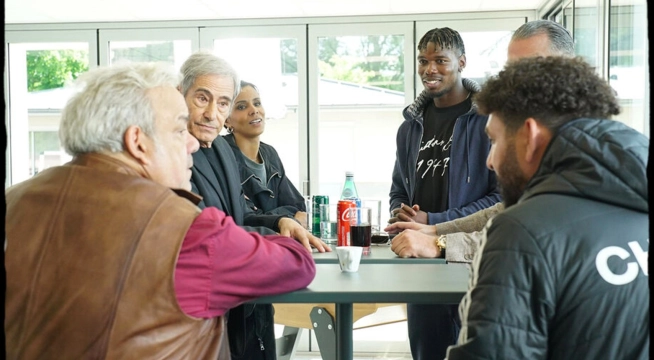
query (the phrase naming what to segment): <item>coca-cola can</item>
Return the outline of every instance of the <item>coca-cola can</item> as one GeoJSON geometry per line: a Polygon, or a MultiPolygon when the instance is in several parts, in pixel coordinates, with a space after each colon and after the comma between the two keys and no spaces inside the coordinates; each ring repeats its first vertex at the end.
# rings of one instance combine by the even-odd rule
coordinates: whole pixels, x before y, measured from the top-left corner
{"type": "Polygon", "coordinates": [[[337,246],[350,246],[350,223],[349,219],[350,215],[350,211],[347,210],[351,208],[356,208],[356,202],[353,200],[339,200],[337,206],[337,214],[338,218],[337,225],[337,246]]]}

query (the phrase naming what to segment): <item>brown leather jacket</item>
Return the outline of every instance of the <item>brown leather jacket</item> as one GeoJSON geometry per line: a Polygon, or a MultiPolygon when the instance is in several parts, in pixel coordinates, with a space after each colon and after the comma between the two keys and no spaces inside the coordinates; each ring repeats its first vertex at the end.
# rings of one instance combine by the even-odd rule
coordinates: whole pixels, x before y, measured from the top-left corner
{"type": "Polygon", "coordinates": [[[5,263],[7,278],[5,331],[8,359],[230,359],[223,318],[199,319],[186,316],[179,307],[174,290],[175,265],[185,234],[200,211],[194,204],[155,182],[143,178],[116,159],[98,154],[88,154],[75,158],[71,163],[44,171],[31,179],[6,190],[7,211],[5,263]]]}

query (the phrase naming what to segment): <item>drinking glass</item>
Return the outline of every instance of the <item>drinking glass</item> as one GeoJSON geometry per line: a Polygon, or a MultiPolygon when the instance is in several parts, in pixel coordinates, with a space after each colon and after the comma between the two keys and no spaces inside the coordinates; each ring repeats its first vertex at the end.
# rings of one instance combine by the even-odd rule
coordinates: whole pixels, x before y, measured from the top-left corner
{"type": "Polygon", "coordinates": [[[337,243],[337,204],[319,204],[320,217],[320,221],[321,239],[327,244],[331,246],[337,243]]]}
{"type": "Polygon", "coordinates": [[[389,239],[388,234],[382,231],[381,226],[381,214],[382,200],[362,199],[361,207],[366,207],[371,208],[372,213],[371,222],[371,234],[372,232],[371,241],[374,244],[387,244],[389,239]]]}
{"type": "Polygon", "coordinates": [[[371,226],[372,234],[378,234],[381,230],[380,225],[381,227],[381,210],[382,200],[365,199],[361,199],[361,207],[367,208],[371,208],[371,226]]]}
{"type": "Polygon", "coordinates": [[[304,196],[304,201],[306,209],[306,222],[302,224],[309,232],[312,232],[312,210],[313,205],[312,202],[312,198],[309,194],[308,196],[304,196]]]}
{"type": "Polygon", "coordinates": [[[368,255],[370,252],[372,221],[372,209],[364,207],[349,208],[350,214],[349,218],[350,224],[350,246],[359,246],[363,248],[363,255],[368,255]]]}

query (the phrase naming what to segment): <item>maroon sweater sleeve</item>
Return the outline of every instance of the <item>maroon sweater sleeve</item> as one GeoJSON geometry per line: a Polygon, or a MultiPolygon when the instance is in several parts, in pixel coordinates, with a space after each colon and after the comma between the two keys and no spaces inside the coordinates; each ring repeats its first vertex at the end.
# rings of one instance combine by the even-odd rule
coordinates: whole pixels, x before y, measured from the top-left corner
{"type": "Polygon", "coordinates": [[[208,318],[222,315],[229,309],[254,298],[288,292],[306,287],[315,277],[315,264],[311,255],[300,243],[293,239],[277,235],[262,235],[247,232],[235,224],[232,218],[214,207],[210,207],[203,210],[192,224],[183,242],[175,270],[175,292],[181,308],[187,315],[202,318],[208,318]]]}

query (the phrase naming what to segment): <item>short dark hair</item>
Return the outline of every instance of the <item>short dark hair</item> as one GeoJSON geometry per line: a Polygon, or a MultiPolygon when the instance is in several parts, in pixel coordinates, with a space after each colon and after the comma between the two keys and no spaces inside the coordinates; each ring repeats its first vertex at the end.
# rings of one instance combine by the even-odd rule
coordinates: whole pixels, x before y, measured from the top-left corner
{"type": "Polygon", "coordinates": [[[519,27],[513,34],[511,40],[521,40],[542,34],[546,34],[551,43],[550,50],[552,53],[564,56],[575,57],[574,42],[572,36],[566,28],[556,22],[548,20],[536,20],[534,21],[528,22],[519,27]]]}
{"type": "Polygon", "coordinates": [[[253,88],[255,91],[259,92],[258,88],[252,83],[242,80],[240,82],[240,89],[242,90],[243,88],[248,86],[253,88]]]}
{"type": "Polygon", "coordinates": [[[481,91],[474,97],[481,114],[497,113],[506,127],[508,133],[513,133],[522,126],[527,118],[533,118],[555,133],[561,125],[579,118],[609,119],[613,115],[617,115],[620,111],[618,102],[611,87],[595,73],[594,69],[581,58],[551,57],[522,58],[507,65],[499,74],[490,78],[481,91]]]}
{"type": "Polygon", "coordinates": [[[424,50],[429,42],[436,44],[442,49],[459,50],[460,52],[459,56],[464,55],[465,53],[465,49],[463,41],[459,33],[451,28],[445,27],[443,28],[435,28],[428,31],[419,41],[417,48],[420,51],[424,50]]]}

